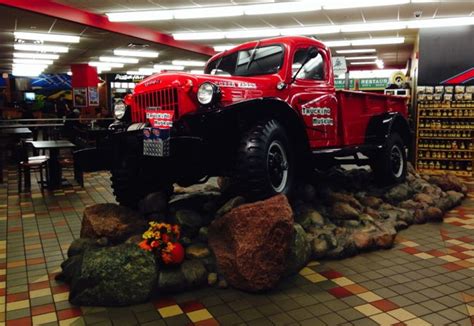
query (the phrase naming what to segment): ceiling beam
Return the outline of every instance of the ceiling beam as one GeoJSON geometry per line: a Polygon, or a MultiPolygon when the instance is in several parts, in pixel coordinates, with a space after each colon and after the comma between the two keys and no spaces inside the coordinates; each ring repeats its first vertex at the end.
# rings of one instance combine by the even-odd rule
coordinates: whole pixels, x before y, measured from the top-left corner
{"type": "Polygon", "coordinates": [[[0,6],[2,5],[27,11],[92,27],[111,32],[175,48],[200,54],[210,56],[214,55],[216,52],[210,47],[189,42],[175,40],[172,36],[146,28],[126,23],[110,22],[106,16],[90,12],[65,5],[49,0],[0,0],[0,6]]]}

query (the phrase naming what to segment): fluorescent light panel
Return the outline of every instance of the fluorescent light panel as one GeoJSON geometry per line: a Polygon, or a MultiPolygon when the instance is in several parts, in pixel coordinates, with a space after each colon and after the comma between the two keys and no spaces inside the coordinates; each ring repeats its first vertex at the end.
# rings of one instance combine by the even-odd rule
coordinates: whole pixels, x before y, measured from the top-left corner
{"type": "Polygon", "coordinates": [[[357,57],[346,57],[346,60],[350,60],[348,61],[355,60],[373,60],[377,59],[377,56],[359,56],[357,57]]]}
{"type": "Polygon", "coordinates": [[[376,49],[348,49],[346,50],[337,50],[336,52],[339,54],[349,54],[366,53],[372,53],[376,52],[376,49]]]}
{"type": "Polygon", "coordinates": [[[41,45],[39,44],[14,44],[14,50],[27,51],[50,52],[57,53],[66,53],[69,51],[68,47],[62,46],[41,45]]]}
{"type": "Polygon", "coordinates": [[[190,70],[189,73],[192,74],[204,74],[204,71],[202,70],[190,70]]]}
{"type": "Polygon", "coordinates": [[[378,63],[375,61],[361,61],[359,62],[352,62],[349,64],[354,65],[370,65],[378,63]]]}
{"type": "Polygon", "coordinates": [[[244,10],[239,6],[227,6],[225,7],[211,7],[197,8],[187,9],[175,10],[173,15],[175,19],[194,19],[207,18],[226,17],[230,17],[241,16],[244,14],[244,10]]]}
{"type": "Polygon", "coordinates": [[[166,64],[156,64],[152,67],[156,70],[184,70],[185,67],[180,65],[166,64]]]}
{"type": "Polygon", "coordinates": [[[139,71],[142,74],[147,75],[151,75],[157,72],[158,72],[160,71],[152,68],[139,68],[138,72],[139,71]]]}
{"type": "Polygon", "coordinates": [[[133,70],[135,71],[127,71],[126,73],[129,75],[147,75],[145,74],[144,74],[141,72],[137,70],[133,70]]]}
{"type": "Polygon", "coordinates": [[[157,58],[159,55],[159,53],[155,51],[145,51],[137,50],[119,49],[115,49],[114,51],[114,55],[119,56],[126,56],[137,57],[142,58],[140,57],[151,58],[157,58]]]}
{"type": "Polygon", "coordinates": [[[341,32],[345,33],[358,32],[365,32],[410,29],[411,28],[420,28],[441,27],[474,25],[474,17],[462,17],[438,19],[413,20],[405,21],[392,21],[368,23],[339,25],[326,25],[299,27],[277,28],[255,29],[243,29],[223,31],[212,31],[173,33],[173,37],[178,40],[206,40],[229,39],[239,39],[268,37],[290,35],[314,35],[333,34],[341,32]]]}
{"type": "Polygon", "coordinates": [[[15,68],[22,69],[43,70],[45,69],[49,66],[46,64],[31,64],[17,63],[13,63],[12,66],[15,70],[15,68]]]}
{"type": "Polygon", "coordinates": [[[213,47],[216,52],[222,52],[228,50],[229,50],[235,47],[237,45],[217,45],[213,47]]]}
{"type": "Polygon", "coordinates": [[[407,4],[411,2],[439,2],[439,0],[362,0],[355,1],[353,0],[300,0],[300,1],[272,3],[249,5],[208,6],[170,10],[147,10],[120,12],[114,12],[106,13],[110,21],[159,21],[177,19],[187,19],[236,17],[246,15],[261,15],[282,14],[317,11],[322,9],[329,10],[371,7],[390,6],[407,4]]]}
{"type": "Polygon", "coordinates": [[[34,59],[44,59],[55,60],[59,58],[59,55],[55,54],[34,53],[25,52],[14,52],[13,55],[14,58],[34,59]]]}
{"type": "Polygon", "coordinates": [[[45,41],[51,42],[70,43],[79,43],[80,41],[80,37],[78,36],[58,34],[42,33],[20,32],[14,32],[14,35],[16,39],[30,40],[45,41]]]}
{"type": "Polygon", "coordinates": [[[12,70],[12,75],[18,77],[36,77],[38,76],[43,72],[41,71],[21,70],[12,70]]]}
{"type": "Polygon", "coordinates": [[[172,63],[172,65],[178,66],[193,67],[204,67],[206,63],[205,61],[184,60],[183,60],[173,60],[172,63]]]}
{"type": "Polygon", "coordinates": [[[35,64],[49,65],[53,64],[53,60],[45,60],[27,59],[20,59],[14,58],[13,61],[16,64],[30,64],[37,65],[35,64]]]}
{"type": "Polygon", "coordinates": [[[344,9],[370,7],[388,6],[395,5],[401,5],[410,3],[410,0],[356,0],[358,1],[350,0],[336,0],[338,1],[330,0],[326,0],[323,4],[323,9],[327,10],[344,9]]]}
{"type": "Polygon", "coordinates": [[[125,65],[122,63],[106,62],[102,62],[92,61],[88,63],[91,66],[93,66],[101,68],[121,68],[125,65]]]}
{"type": "Polygon", "coordinates": [[[99,61],[104,62],[126,63],[128,63],[135,64],[139,62],[139,59],[137,58],[127,57],[129,58],[117,57],[105,56],[101,56],[100,58],[99,56],[99,61]]]}

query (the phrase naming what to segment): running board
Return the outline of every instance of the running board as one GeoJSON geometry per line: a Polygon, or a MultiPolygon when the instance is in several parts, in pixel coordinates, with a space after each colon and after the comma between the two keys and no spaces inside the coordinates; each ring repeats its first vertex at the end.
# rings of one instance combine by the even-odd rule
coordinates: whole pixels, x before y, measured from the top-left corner
{"type": "Polygon", "coordinates": [[[354,155],[358,153],[364,153],[368,152],[382,149],[383,145],[366,144],[362,145],[338,148],[328,148],[313,150],[312,153],[315,156],[329,156],[333,158],[338,157],[342,157],[354,155]]]}

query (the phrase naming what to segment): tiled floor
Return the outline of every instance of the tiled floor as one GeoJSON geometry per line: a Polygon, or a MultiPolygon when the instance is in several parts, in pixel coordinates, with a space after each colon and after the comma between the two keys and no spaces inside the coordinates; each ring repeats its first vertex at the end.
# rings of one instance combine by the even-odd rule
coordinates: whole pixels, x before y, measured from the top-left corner
{"type": "Polygon", "coordinates": [[[114,200],[111,194],[107,173],[86,174],[85,189],[75,186],[59,191],[41,193],[35,186],[32,193],[18,195],[16,171],[5,172],[6,182],[0,186],[0,324],[13,325],[46,324],[57,325],[132,325],[136,324],[151,325],[229,325],[238,324],[261,325],[364,325],[474,325],[474,179],[468,180],[471,193],[462,206],[448,214],[443,224],[429,224],[413,226],[399,234],[396,246],[392,249],[361,254],[355,257],[338,261],[312,262],[297,275],[283,281],[276,290],[262,294],[249,294],[231,289],[203,289],[179,295],[160,297],[155,301],[131,307],[113,308],[71,306],[68,302],[68,287],[54,280],[69,244],[79,234],[82,211],[86,205],[114,200]]]}

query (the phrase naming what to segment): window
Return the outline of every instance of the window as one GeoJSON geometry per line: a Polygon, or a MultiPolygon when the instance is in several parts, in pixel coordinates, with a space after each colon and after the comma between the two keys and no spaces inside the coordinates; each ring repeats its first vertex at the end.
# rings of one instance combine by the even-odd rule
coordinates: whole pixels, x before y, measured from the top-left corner
{"type": "Polygon", "coordinates": [[[283,62],[283,48],[279,45],[274,45],[270,46],[266,46],[255,49],[250,49],[238,51],[215,60],[208,65],[205,72],[216,75],[239,76],[251,76],[277,73],[280,69],[283,62]]]}
{"type": "MultiPolygon", "coordinates": [[[[317,56],[309,60],[300,71],[296,77],[297,79],[314,80],[325,80],[324,67],[324,60],[320,52],[317,56]]],[[[296,51],[293,62],[292,69],[294,75],[305,61],[307,57],[307,55],[309,48],[301,49],[296,51]]]]}

